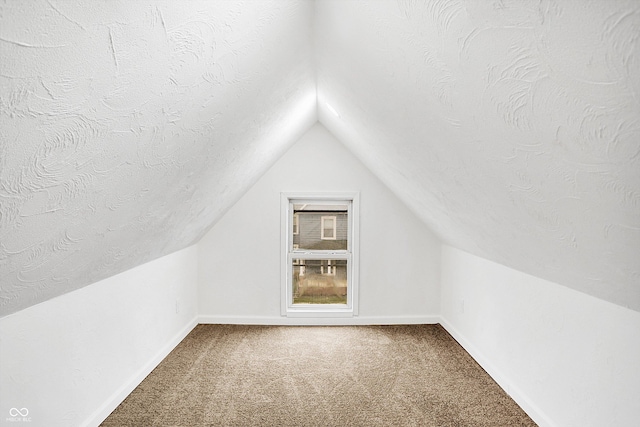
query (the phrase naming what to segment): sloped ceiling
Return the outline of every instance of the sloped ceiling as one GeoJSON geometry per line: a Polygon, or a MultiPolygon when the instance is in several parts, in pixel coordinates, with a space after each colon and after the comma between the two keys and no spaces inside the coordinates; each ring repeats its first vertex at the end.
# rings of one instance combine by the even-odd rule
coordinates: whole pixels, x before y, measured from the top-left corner
{"type": "Polygon", "coordinates": [[[313,3],[302,1],[231,2],[227,1],[10,1],[0,3],[0,306],[2,316],[94,282],[194,243],[300,135],[317,121],[312,36],[313,3]]]}
{"type": "Polygon", "coordinates": [[[486,258],[640,311],[640,4],[636,1],[464,1],[460,0],[290,1],[156,1],[86,2],[66,0],[10,1],[0,4],[0,315],[5,315],[120,272],[195,242],[318,117],[428,224],[446,243],[486,258]]]}
{"type": "Polygon", "coordinates": [[[334,0],[316,2],[316,37],[319,113],[320,121],[346,144],[448,244],[502,264],[636,310],[640,310],[640,2],[611,0],[462,1],[450,0],[347,1],[334,0]]]}

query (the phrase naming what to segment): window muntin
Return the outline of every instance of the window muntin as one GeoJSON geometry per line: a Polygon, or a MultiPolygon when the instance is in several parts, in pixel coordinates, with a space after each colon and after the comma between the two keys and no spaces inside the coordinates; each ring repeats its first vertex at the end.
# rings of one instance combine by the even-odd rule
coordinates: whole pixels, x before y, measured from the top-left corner
{"type": "Polygon", "coordinates": [[[289,316],[351,316],[357,314],[357,227],[358,197],[356,193],[330,195],[310,195],[282,194],[283,224],[283,246],[284,252],[282,314],[289,316]]]}

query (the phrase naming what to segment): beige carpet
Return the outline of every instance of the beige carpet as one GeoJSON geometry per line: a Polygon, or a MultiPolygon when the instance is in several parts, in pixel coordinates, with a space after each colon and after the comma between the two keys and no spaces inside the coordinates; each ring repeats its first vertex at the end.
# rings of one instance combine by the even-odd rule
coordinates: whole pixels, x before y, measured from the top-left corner
{"type": "Polygon", "coordinates": [[[291,327],[198,325],[104,422],[103,426],[534,426],[532,420],[510,399],[440,325],[329,327],[291,327]]]}

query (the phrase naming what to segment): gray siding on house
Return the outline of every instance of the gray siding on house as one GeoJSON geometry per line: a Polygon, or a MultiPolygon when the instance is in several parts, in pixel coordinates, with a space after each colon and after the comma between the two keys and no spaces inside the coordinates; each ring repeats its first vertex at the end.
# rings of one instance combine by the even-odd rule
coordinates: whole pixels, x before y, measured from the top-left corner
{"type": "Polygon", "coordinates": [[[293,236],[293,243],[299,246],[300,249],[327,250],[347,249],[348,223],[348,217],[347,213],[339,212],[298,212],[299,234],[293,236]],[[321,218],[324,216],[336,216],[336,240],[321,239],[321,218]]]}

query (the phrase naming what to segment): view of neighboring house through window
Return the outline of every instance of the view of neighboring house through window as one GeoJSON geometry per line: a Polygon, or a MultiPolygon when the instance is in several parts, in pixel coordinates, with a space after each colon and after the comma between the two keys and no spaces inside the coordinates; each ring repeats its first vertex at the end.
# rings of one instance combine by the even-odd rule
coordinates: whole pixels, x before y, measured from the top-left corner
{"type": "Polygon", "coordinates": [[[336,234],[337,216],[321,216],[321,239],[326,240],[336,240],[336,234]]]}
{"type": "Polygon", "coordinates": [[[283,298],[283,314],[311,312],[353,314],[355,297],[354,286],[354,242],[354,195],[331,198],[327,196],[287,197],[283,202],[283,217],[286,223],[287,236],[283,236],[285,244],[286,273],[283,298]]]}

